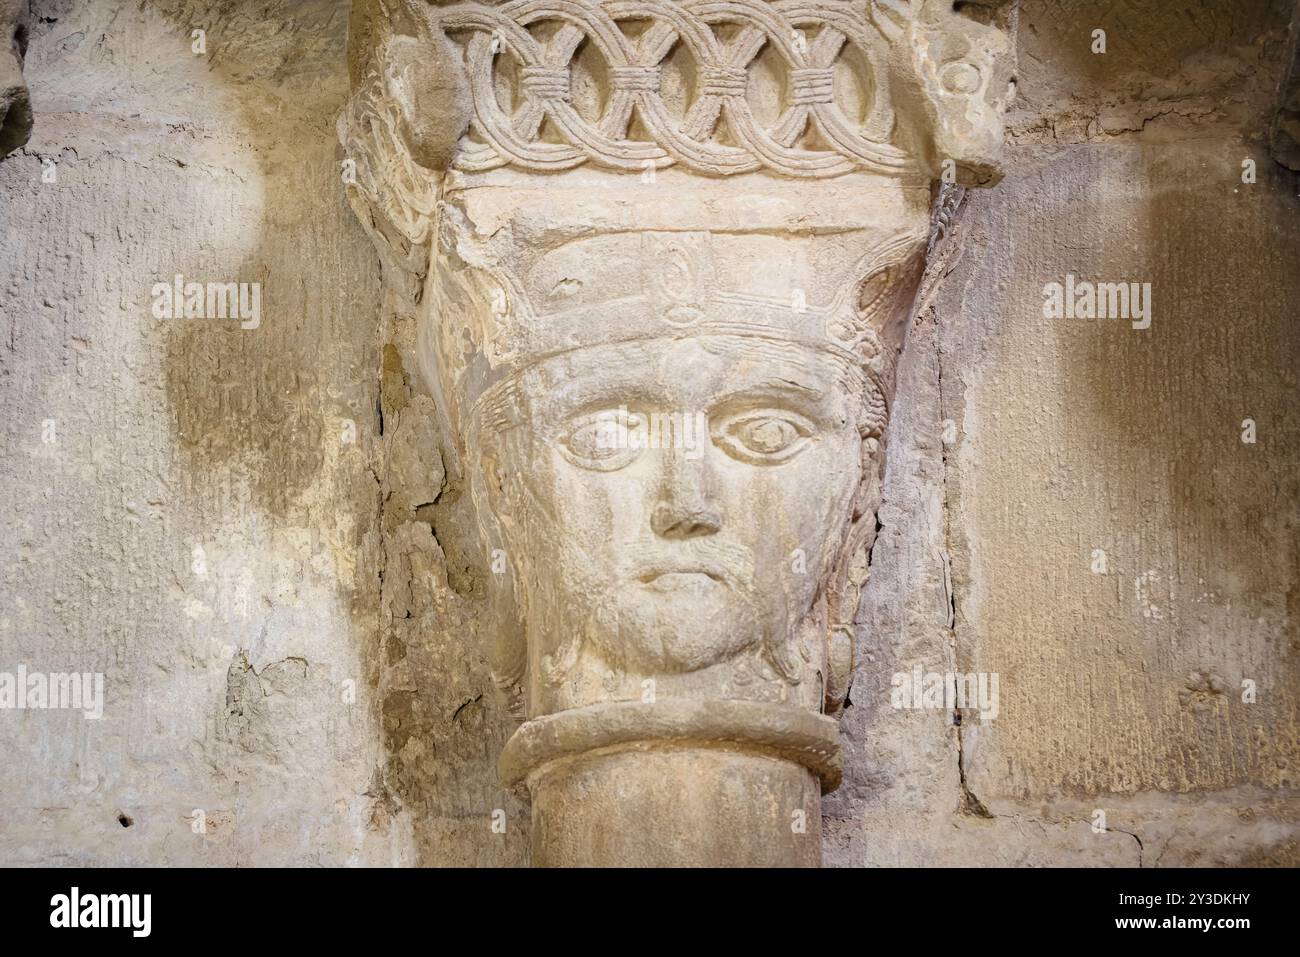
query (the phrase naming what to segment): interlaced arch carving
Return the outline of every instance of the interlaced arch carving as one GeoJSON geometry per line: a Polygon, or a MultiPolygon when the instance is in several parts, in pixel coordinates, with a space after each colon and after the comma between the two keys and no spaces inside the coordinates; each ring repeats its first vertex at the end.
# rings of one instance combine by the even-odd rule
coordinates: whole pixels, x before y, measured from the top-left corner
{"type": "Polygon", "coordinates": [[[588,163],[631,171],[679,165],[699,174],[730,175],[763,169],[794,177],[831,177],[859,169],[897,175],[913,167],[908,153],[889,142],[895,123],[885,64],[889,39],[883,26],[862,14],[861,6],[835,0],[517,0],[502,5],[458,4],[437,10],[437,26],[463,43],[473,109],[471,132],[457,155],[455,167],[471,173],[509,165],[535,170],[566,170],[588,163]],[[601,116],[590,120],[574,108],[571,91],[571,62],[585,41],[605,62],[609,85],[601,116]],[[765,47],[775,51],[783,67],[785,95],[778,119],[767,127],[756,118],[747,97],[753,64],[765,47]],[[835,99],[835,64],[852,47],[870,67],[871,102],[864,123],[847,116],[835,99]],[[683,116],[674,117],[660,90],[665,60],[679,44],[691,59],[698,80],[695,100],[683,116]],[[517,109],[507,113],[497,97],[501,55],[508,52],[521,66],[517,109]],[[529,28],[548,22],[560,25],[549,39],[539,40],[529,28]],[[634,110],[650,139],[629,139],[634,110]],[[563,141],[547,142],[539,136],[545,121],[563,141]],[[629,35],[624,26],[633,22],[649,24],[638,36],[629,35]],[[722,142],[717,135],[724,122],[734,142],[722,142]],[[713,27],[730,26],[734,34],[725,41],[713,27]],[[811,133],[820,149],[800,144],[811,133]]]}

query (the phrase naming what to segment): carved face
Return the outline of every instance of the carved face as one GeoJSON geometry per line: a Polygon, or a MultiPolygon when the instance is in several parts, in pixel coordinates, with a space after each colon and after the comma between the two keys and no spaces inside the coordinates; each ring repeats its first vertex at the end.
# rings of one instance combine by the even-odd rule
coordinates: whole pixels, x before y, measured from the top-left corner
{"type": "Polygon", "coordinates": [[[465,462],[486,546],[507,555],[511,579],[493,578],[521,635],[498,646],[498,674],[511,687],[525,671],[531,714],[641,696],[650,677],[658,694],[785,701],[820,709],[833,626],[847,620],[834,592],[866,494],[875,488],[889,372],[917,284],[929,193],[860,180],[813,192],[771,191],[765,182],[699,185],[664,175],[653,186],[593,179],[591,190],[468,189],[441,206],[439,240],[426,291],[420,362],[464,442],[465,462]]]}
{"type": "Polygon", "coordinates": [[[583,348],[548,360],[527,370],[518,386],[528,413],[496,465],[517,547],[526,554],[524,575],[537,662],[545,671],[563,670],[576,655],[594,651],[609,667],[638,676],[692,672],[750,650],[783,653],[816,593],[850,513],[849,504],[862,476],[859,402],[864,382],[842,359],[803,346],[710,335],[583,348]]]}

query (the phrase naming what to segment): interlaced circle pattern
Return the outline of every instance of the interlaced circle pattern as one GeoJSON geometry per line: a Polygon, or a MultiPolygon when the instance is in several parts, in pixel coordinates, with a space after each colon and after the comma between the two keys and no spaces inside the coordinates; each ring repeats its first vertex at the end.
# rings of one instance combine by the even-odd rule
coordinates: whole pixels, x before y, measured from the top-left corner
{"type": "Polygon", "coordinates": [[[896,174],[911,168],[908,155],[888,142],[895,123],[882,64],[889,41],[865,12],[869,4],[817,0],[518,0],[498,6],[462,4],[438,8],[437,19],[444,32],[463,39],[474,116],[473,135],[463,145],[455,166],[468,172],[511,165],[537,170],[565,170],[590,162],[607,167],[637,171],[679,164],[695,172],[725,175],[764,169],[796,177],[829,177],[860,169],[896,174]],[[569,64],[585,40],[604,58],[610,85],[603,115],[591,122],[572,103],[569,64]],[[776,51],[785,69],[785,101],[777,121],[767,129],[755,119],[747,97],[751,65],[766,46],[776,51]],[[835,64],[850,46],[872,67],[872,102],[864,124],[848,118],[835,100],[835,64]],[[673,117],[660,92],[664,61],[680,43],[691,56],[698,79],[696,99],[683,117],[673,117]],[[511,114],[503,110],[496,93],[498,62],[506,51],[522,65],[520,106],[511,114]],[[626,138],[635,109],[650,139],[626,138]],[[528,27],[545,23],[559,24],[547,41],[539,40],[528,27]],[[538,137],[545,122],[558,131],[561,142],[547,142],[538,137]],[[815,131],[820,149],[798,146],[805,133],[815,131]],[[637,21],[648,25],[634,38],[619,25],[637,21]],[[720,143],[715,135],[724,120],[734,142],[720,143]],[[713,28],[723,24],[735,28],[724,41],[713,28]]]}

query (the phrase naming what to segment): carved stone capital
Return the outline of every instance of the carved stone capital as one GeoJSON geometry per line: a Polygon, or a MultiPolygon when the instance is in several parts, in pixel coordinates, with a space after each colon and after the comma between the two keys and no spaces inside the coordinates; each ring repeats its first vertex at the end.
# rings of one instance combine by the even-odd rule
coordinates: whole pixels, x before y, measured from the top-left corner
{"type": "Polygon", "coordinates": [[[481,552],[506,559],[484,611],[497,625],[493,664],[498,684],[525,720],[500,757],[503,782],[527,785],[533,799],[535,864],[819,864],[820,794],[840,781],[836,721],[852,675],[860,593],[874,536],[895,372],[936,232],[935,180],[982,185],[997,181],[1002,112],[1013,88],[1006,33],[953,12],[950,1],[550,0],[433,4],[358,3],[355,95],[339,131],[357,173],[350,194],[418,331],[417,359],[474,502],[481,552]]]}

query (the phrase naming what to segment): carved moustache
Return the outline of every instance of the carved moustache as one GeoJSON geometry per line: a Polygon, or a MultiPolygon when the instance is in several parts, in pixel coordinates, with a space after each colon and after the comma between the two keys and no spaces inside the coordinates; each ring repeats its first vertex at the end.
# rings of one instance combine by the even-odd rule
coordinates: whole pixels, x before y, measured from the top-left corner
{"type": "Polygon", "coordinates": [[[662,575],[676,573],[697,573],[704,574],[716,581],[744,590],[751,590],[755,564],[748,550],[742,546],[719,541],[713,535],[705,538],[680,542],[668,547],[658,543],[638,543],[628,547],[623,565],[629,577],[645,582],[662,575]]]}

